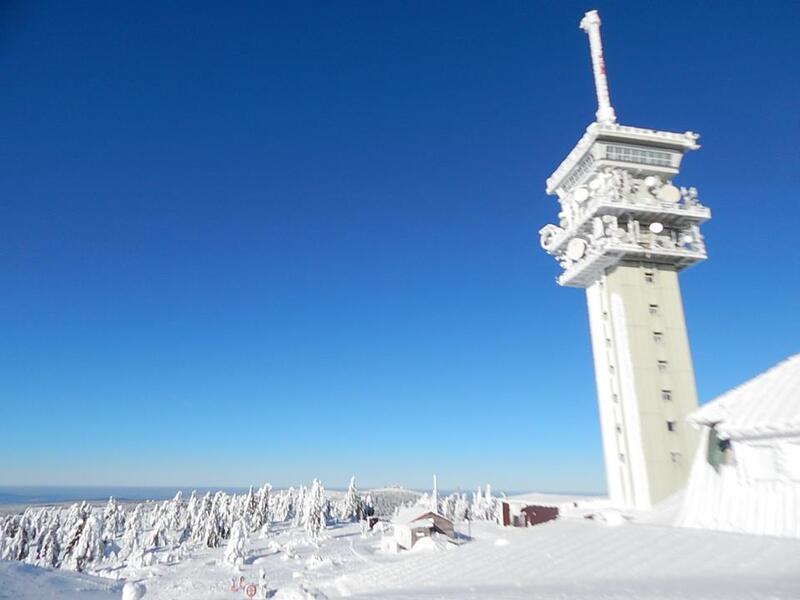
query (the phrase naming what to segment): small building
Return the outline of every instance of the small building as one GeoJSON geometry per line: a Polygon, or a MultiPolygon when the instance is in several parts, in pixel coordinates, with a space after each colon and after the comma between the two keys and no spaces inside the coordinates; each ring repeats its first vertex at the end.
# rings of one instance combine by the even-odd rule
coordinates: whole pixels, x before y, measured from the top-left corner
{"type": "Polygon", "coordinates": [[[559,515],[559,511],[558,507],[527,504],[520,502],[516,502],[506,499],[501,501],[501,524],[504,526],[525,527],[535,525],[556,519],[559,515]]]}
{"type": "Polygon", "coordinates": [[[421,513],[412,509],[405,509],[393,521],[395,538],[399,546],[407,550],[411,549],[420,539],[436,534],[443,535],[449,540],[455,540],[455,527],[451,520],[433,511],[426,511],[421,513]]]}
{"type": "Polygon", "coordinates": [[[681,526],[785,537],[800,538],[800,353],[780,363],[771,369],[708,403],[688,417],[688,422],[702,431],[701,442],[695,457],[677,524],[681,526]]]}

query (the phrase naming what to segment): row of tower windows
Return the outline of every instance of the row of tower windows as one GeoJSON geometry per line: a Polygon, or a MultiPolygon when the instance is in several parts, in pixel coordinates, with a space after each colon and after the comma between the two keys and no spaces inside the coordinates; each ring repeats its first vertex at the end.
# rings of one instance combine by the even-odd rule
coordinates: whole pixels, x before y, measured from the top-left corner
{"type": "MultiPolygon", "coordinates": [[[[645,271],[644,276],[645,282],[653,284],[655,280],[655,273],[652,271],[645,271]]],[[[672,401],[672,395],[671,390],[662,389],[661,393],[662,401],[672,401]]],[[[659,314],[659,308],[658,304],[648,304],[648,311],[650,315],[655,316],[659,314]]],[[[659,331],[653,331],[653,339],[655,343],[659,343],[663,342],[664,336],[663,332],[659,331]]],[[[676,432],[677,424],[675,420],[667,420],[666,423],[667,430],[670,432],[676,432]]],[[[669,363],[665,360],[658,360],[657,365],[660,372],[665,372],[669,363]]],[[[680,454],[679,452],[671,452],[672,461],[676,463],[680,454]]]]}

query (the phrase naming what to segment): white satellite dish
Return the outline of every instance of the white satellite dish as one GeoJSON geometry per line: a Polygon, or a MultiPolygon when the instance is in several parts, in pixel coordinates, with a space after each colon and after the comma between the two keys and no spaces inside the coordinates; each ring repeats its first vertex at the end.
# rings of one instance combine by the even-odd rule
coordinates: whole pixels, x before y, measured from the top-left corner
{"type": "Polygon", "coordinates": [[[659,178],[651,175],[652,176],[647,176],[644,180],[644,182],[645,186],[649,189],[651,189],[657,186],[660,182],[659,178]]]}
{"type": "Polygon", "coordinates": [[[573,192],[573,198],[579,203],[583,203],[589,198],[590,194],[588,190],[584,187],[577,187],[573,192]]]}
{"type": "Polygon", "coordinates": [[[602,181],[600,177],[593,177],[588,183],[588,185],[591,190],[596,191],[601,187],[603,182],[602,181]]]}
{"type": "Polygon", "coordinates": [[[671,184],[666,184],[658,190],[657,194],[657,198],[663,202],[676,203],[681,199],[681,194],[678,188],[671,184]]]}
{"type": "Polygon", "coordinates": [[[659,222],[654,222],[649,225],[649,229],[652,233],[657,234],[661,233],[664,229],[664,225],[659,222]]]}
{"type": "Polygon", "coordinates": [[[587,246],[585,240],[578,238],[573,238],[568,244],[566,251],[568,258],[575,261],[581,259],[585,255],[587,246]]]}

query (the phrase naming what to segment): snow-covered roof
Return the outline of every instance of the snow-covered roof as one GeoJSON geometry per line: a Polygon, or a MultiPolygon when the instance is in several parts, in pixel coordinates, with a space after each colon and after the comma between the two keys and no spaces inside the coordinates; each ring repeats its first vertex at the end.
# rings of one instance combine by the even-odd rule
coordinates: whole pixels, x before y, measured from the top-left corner
{"type": "Polygon", "coordinates": [[[414,520],[407,524],[411,529],[417,528],[426,529],[430,528],[434,526],[434,520],[431,518],[422,518],[414,520]]]}
{"type": "Polygon", "coordinates": [[[434,517],[452,522],[451,520],[444,516],[433,512],[426,508],[418,505],[408,507],[402,507],[392,520],[394,523],[408,525],[412,527],[417,527],[424,520],[433,521],[434,517]]]}
{"type": "Polygon", "coordinates": [[[795,354],[765,372],[711,401],[687,418],[692,425],[715,425],[721,438],[756,437],[800,433],[800,354],[795,354]]]}

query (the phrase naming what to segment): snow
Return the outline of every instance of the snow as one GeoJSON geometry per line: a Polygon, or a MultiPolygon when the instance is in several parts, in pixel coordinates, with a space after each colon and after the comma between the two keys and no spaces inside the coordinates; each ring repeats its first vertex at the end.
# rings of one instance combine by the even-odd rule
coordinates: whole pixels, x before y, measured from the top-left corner
{"type": "MultiPolygon", "coordinates": [[[[244,590],[231,591],[232,579],[258,583],[261,569],[265,570],[270,598],[289,600],[319,600],[349,597],[363,600],[392,599],[468,600],[482,598],[521,600],[635,599],[639,600],[694,599],[745,600],[766,598],[780,600],[800,597],[800,541],[672,527],[627,514],[610,528],[617,514],[598,503],[594,513],[585,507],[551,522],[528,528],[504,528],[492,522],[471,522],[472,540],[459,546],[429,537],[418,542],[413,551],[397,551],[390,543],[392,531],[362,533],[358,522],[332,526],[318,544],[308,543],[302,526],[275,524],[267,538],[253,536],[247,543],[244,563],[234,571],[224,560],[225,548],[194,548],[184,560],[136,568],[125,568],[118,574],[148,587],[142,600],[246,599],[244,590]]],[[[14,562],[0,562],[0,598],[19,600],[58,598],[68,600],[120,599],[123,583],[61,570],[51,571],[14,562]]],[[[467,524],[457,522],[457,531],[466,532],[467,524]]]]}
{"type": "Polygon", "coordinates": [[[689,422],[698,425],[715,425],[721,438],[735,438],[774,435],[800,434],[800,354],[796,354],[756,377],[733,389],[706,404],[688,418],[689,422]]]}
{"type": "Polygon", "coordinates": [[[49,570],[17,562],[0,561],[0,599],[5,600],[112,600],[117,600],[121,597],[122,583],[117,581],[87,575],[64,570],[49,570]]]}

